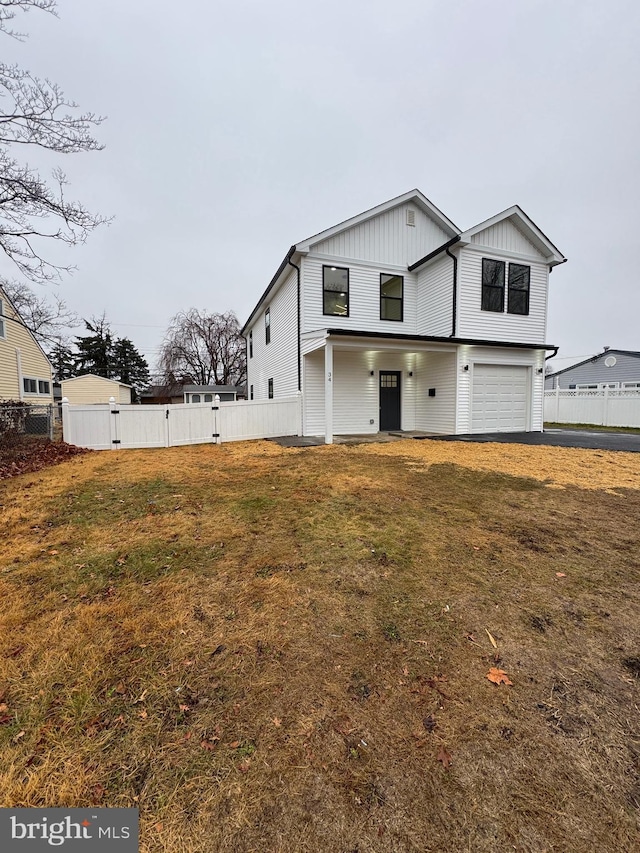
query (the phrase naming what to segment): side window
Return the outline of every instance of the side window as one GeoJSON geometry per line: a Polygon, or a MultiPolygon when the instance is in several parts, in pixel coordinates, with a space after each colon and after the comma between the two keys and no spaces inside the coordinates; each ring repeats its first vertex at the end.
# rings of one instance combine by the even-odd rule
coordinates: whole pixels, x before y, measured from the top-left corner
{"type": "Polygon", "coordinates": [[[252,329],[249,333],[249,337],[248,341],[249,345],[249,358],[253,358],[253,336],[252,329]]]}
{"type": "Polygon", "coordinates": [[[265,312],[265,341],[266,345],[270,344],[271,338],[270,312],[270,308],[267,308],[265,312]]]}
{"type": "Polygon", "coordinates": [[[508,288],[507,309],[508,313],[523,315],[529,315],[530,272],[530,267],[514,263],[510,263],[508,273],[508,288]]]}
{"type": "Polygon", "coordinates": [[[403,276],[398,275],[380,274],[380,319],[384,320],[403,321],[403,276]]]}
{"type": "Polygon", "coordinates": [[[253,400],[254,398],[254,387],[252,383],[250,386],[250,400],[253,400]]]}
{"type": "Polygon", "coordinates": [[[48,395],[50,392],[50,384],[48,381],[38,380],[38,393],[41,394],[48,395]]]}
{"type": "Polygon", "coordinates": [[[3,318],[4,316],[4,303],[2,299],[0,299],[0,339],[6,338],[6,333],[5,322],[3,318]]]}
{"type": "Polygon", "coordinates": [[[204,397],[204,401],[205,403],[214,401],[213,400],[213,395],[211,394],[205,394],[204,397]]]}
{"type": "Polygon", "coordinates": [[[269,378],[268,381],[268,397],[269,399],[273,399],[274,395],[273,380],[273,378],[269,378]]]}
{"type": "Polygon", "coordinates": [[[323,314],[334,316],[349,316],[349,270],[345,268],[340,268],[332,266],[323,266],[323,314]]]}
{"type": "Polygon", "coordinates": [[[25,393],[33,394],[37,394],[37,380],[29,378],[23,378],[23,388],[25,393]]]}
{"type": "Polygon", "coordinates": [[[482,258],[482,310],[496,312],[504,312],[505,271],[505,262],[492,259],[482,258]]]}
{"type": "Polygon", "coordinates": [[[199,403],[201,402],[201,398],[200,394],[193,394],[191,397],[191,402],[194,403],[199,403]]]}

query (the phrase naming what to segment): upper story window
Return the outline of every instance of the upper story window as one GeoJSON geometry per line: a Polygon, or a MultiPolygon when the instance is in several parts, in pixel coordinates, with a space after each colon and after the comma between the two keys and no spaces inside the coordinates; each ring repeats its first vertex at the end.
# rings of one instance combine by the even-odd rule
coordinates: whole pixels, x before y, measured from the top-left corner
{"type": "Polygon", "coordinates": [[[482,258],[482,310],[497,312],[504,312],[505,267],[505,262],[491,259],[482,258]]]}
{"type": "Polygon", "coordinates": [[[529,315],[530,273],[530,266],[514,263],[508,263],[508,276],[506,276],[507,263],[494,259],[482,258],[482,310],[503,313],[506,309],[507,313],[525,315],[529,315]],[[508,278],[508,291],[505,305],[505,278],[508,278]]]}
{"type": "Polygon", "coordinates": [[[403,321],[403,285],[404,281],[403,276],[398,275],[380,274],[380,320],[403,321]]]}
{"type": "Polygon", "coordinates": [[[268,397],[269,399],[273,399],[274,395],[274,391],[273,378],[269,378],[268,381],[268,397]]]}
{"type": "Polygon", "coordinates": [[[0,339],[6,338],[6,333],[5,322],[3,318],[4,316],[4,301],[0,298],[0,339]]]}
{"type": "Polygon", "coordinates": [[[249,345],[249,358],[253,358],[253,336],[252,329],[249,333],[249,337],[248,341],[249,345]]]}
{"type": "Polygon", "coordinates": [[[332,266],[323,266],[323,314],[337,316],[349,316],[349,270],[345,268],[341,268],[332,266]]]}
{"type": "Polygon", "coordinates": [[[508,313],[524,315],[529,315],[530,272],[530,267],[524,265],[513,263],[509,263],[508,280],[508,290],[507,309],[508,313]]]}
{"type": "Polygon", "coordinates": [[[265,312],[265,343],[266,345],[270,344],[271,338],[270,312],[270,308],[267,308],[265,312]]]}

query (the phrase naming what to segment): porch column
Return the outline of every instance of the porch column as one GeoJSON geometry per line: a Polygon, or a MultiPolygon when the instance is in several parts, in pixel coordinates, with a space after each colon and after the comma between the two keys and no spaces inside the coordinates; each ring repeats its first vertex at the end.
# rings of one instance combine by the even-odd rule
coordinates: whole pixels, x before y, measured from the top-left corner
{"type": "Polygon", "coordinates": [[[325,343],[325,444],[333,444],[333,345],[328,339],[325,343]]]}

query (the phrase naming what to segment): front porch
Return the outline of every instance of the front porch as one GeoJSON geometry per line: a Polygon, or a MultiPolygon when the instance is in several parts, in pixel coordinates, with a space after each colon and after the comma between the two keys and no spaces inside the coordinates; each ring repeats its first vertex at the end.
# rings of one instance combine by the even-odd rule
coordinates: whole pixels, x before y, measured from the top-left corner
{"type": "Polygon", "coordinates": [[[326,334],[321,338],[303,340],[303,437],[321,437],[324,443],[350,442],[360,440],[391,440],[417,433],[422,435],[455,433],[456,429],[456,407],[458,360],[458,347],[454,344],[355,338],[326,334]]]}

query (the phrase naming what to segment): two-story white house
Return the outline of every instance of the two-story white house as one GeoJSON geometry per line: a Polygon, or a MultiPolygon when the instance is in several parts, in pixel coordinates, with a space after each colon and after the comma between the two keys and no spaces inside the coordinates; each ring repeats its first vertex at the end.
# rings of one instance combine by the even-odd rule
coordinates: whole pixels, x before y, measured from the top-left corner
{"type": "Polygon", "coordinates": [[[403,430],[453,434],[505,431],[542,431],[545,352],[558,349],[546,343],[549,272],[567,259],[517,205],[463,232],[416,189],[291,246],[243,328],[247,343],[248,399],[281,398],[302,391],[303,435],[323,435],[330,444],[334,435],[403,430]]]}

